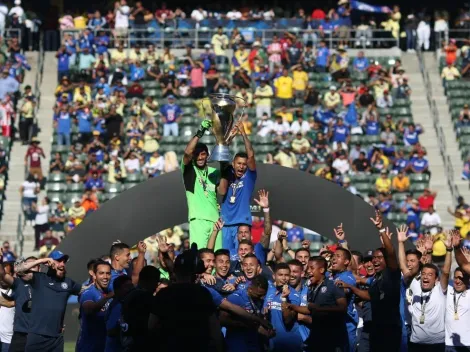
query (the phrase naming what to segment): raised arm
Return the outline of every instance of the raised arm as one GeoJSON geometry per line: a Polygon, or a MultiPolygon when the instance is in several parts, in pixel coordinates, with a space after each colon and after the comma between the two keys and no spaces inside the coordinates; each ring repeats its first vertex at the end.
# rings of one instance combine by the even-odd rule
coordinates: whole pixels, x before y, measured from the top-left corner
{"type": "Polygon", "coordinates": [[[350,289],[352,293],[362,300],[368,301],[370,300],[370,296],[368,290],[362,290],[360,289],[356,286],[348,284],[342,281],[338,280],[337,282],[336,280],[336,285],[342,288],[346,289],[350,289]]]}
{"type": "Polygon", "coordinates": [[[217,237],[219,233],[223,227],[224,223],[220,218],[216,223],[214,223],[213,230],[207,244],[207,248],[210,249],[214,250],[217,237]]]}
{"type": "Polygon", "coordinates": [[[269,202],[269,193],[263,189],[258,191],[259,199],[254,199],[257,204],[263,208],[264,218],[264,229],[263,234],[259,242],[264,248],[269,248],[271,234],[272,232],[272,224],[270,215],[269,202]]]}
{"type": "Polygon", "coordinates": [[[411,235],[407,235],[408,231],[408,227],[406,225],[402,225],[397,229],[398,251],[398,256],[400,268],[403,275],[404,281],[408,281],[410,277],[410,273],[407,266],[406,259],[405,247],[404,244],[410,236],[411,235]]]}
{"type": "Polygon", "coordinates": [[[339,243],[342,248],[347,249],[349,250],[347,242],[345,238],[345,233],[343,229],[343,225],[342,223],[333,229],[336,237],[337,238],[339,243]]]}
{"type": "Polygon", "coordinates": [[[166,240],[166,236],[157,236],[156,239],[158,246],[159,251],[162,255],[162,260],[160,261],[164,263],[161,265],[166,267],[166,269],[170,275],[170,278],[173,278],[174,273],[173,269],[174,267],[174,253],[170,251],[170,248],[166,240]]]}
{"type": "Polygon", "coordinates": [[[382,214],[377,209],[375,218],[370,218],[370,219],[379,231],[386,254],[386,258],[387,267],[393,270],[398,270],[399,268],[397,257],[393,245],[391,241],[391,235],[388,230],[388,228],[384,228],[383,225],[382,214]]]}
{"type": "Polygon", "coordinates": [[[209,120],[206,120],[202,121],[199,129],[196,134],[190,141],[186,147],[184,151],[183,161],[184,165],[188,165],[192,160],[194,151],[199,140],[204,135],[205,131],[211,128],[212,124],[213,123],[209,120]]]}
{"type": "Polygon", "coordinates": [[[458,265],[466,274],[470,275],[470,263],[467,256],[465,255],[467,251],[464,247],[460,247],[461,237],[459,231],[454,231],[456,232],[452,232],[452,244],[455,250],[455,258],[458,265]]]}
{"type": "Polygon", "coordinates": [[[442,290],[446,293],[449,281],[449,280],[452,261],[452,253],[453,249],[452,242],[452,234],[450,231],[446,233],[446,239],[444,242],[446,249],[445,261],[443,267],[441,271],[440,282],[442,290]]]}
{"type": "MultiPolygon", "coordinates": [[[[85,315],[91,315],[99,312],[108,301],[114,296],[114,292],[109,293],[111,294],[104,295],[101,299],[96,302],[90,300],[86,301],[86,297],[81,297],[85,300],[82,305],[83,311],[85,315]]],[[[85,295],[87,294],[86,292],[85,295]]]]}
{"type": "Polygon", "coordinates": [[[137,246],[138,252],[138,256],[133,267],[132,276],[132,281],[134,285],[138,285],[137,284],[139,280],[139,275],[142,269],[145,265],[145,261],[146,245],[143,241],[140,241],[137,246]]]}
{"type": "Polygon", "coordinates": [[[251,143],[245,131],[243,123],[240,120],[236,125],[243,139],[245,147],[246,152],[248,157],[247,162],[248,168],[253,171],[256,170],[256,164],[254,151],[251,143]]]}

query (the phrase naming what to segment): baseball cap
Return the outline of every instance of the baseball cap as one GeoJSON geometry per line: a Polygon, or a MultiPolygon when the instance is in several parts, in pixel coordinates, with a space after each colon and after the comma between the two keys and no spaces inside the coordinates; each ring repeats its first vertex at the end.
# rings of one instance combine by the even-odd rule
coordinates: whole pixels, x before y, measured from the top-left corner
{"type": "Polygon", "coordinates": [[[363,262],[365,263],[372,260],[373,254],[374,251],[372,250],[368,250],[364,253],[363,258],[363,262]]]}
{"type": "Polygon", "coordinates": [[[174,95],[170,95],[169,94],[168,99],[175,99],[175,96],[174,95]]]}
{"type": "Polygon", "coordinates": [[[336,86],[332,85],[332,87],[331,85],[329,89],[335,91],[336,91],[336,86]]]}
{"type": "Polygon", "coordinates": [[[58,250],[54,250],[54,251],[50,253],[49,258],[50,258],[57,261],[62,260],[62,259],[66,261],[66,263],[69,259],[69,256],[65,254],[58,250]]]}

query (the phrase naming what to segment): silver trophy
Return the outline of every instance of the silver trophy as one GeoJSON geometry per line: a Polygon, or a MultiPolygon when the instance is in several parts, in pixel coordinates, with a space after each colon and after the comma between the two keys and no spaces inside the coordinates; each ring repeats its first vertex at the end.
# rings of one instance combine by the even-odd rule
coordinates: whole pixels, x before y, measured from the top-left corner
{"type": "Polygon", "coordinates": [[[227,94],[218,93],[209,95],[210,105],[211,106],[210,119],[212,122],[212,133],[214,134],[216,141],[216,145],[212,151],[209,158],[209,162],[232,162],[232,157],[229,150],[229,145],[231,141],[236,134],[236,131],[233,131],[234,123],[234,113],[238,105],[237,100],[243,101],[243,109],[238,119],[238,122],[243,115],[246,104],[245,99],[227,94]]]}

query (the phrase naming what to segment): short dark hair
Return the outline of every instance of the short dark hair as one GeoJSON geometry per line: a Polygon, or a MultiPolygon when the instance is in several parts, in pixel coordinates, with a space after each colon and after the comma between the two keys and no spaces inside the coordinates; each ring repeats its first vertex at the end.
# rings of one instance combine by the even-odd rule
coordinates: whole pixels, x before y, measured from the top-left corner
{"type": "Polygon", "coordinates": [[[252,241],[245,239],[244,239],[239,242],[239,246],[243,244],[245,244],[250,245],[253,249],[254,247],[254,246],[252,242],[252,241]]]}
{"type": "Polygon", "coordinates": [[[422,254],[419,250],[415,249],[410,249],[405,252],[406,257],[407,256],[410,255],[414,255],[420,260],[422,258],[422,254]]]}
{"type": "Polygon", "coordinates": [[[358,251],[354,250],[352,252],[351,250],[351,255],[356,256],[359,258],[359,262],[358,264],[362,263],[364,259],[362,253],[358,251]]]}
{"type": "Polygon", "coordinates": [[[102,265],[108,266],[110,269],[111,270],[112,270],[112,266],[108,262],[101,260],[99,260],[95,262],[93,266],[93,271],[96,275],[99,266],[102,265]]]}
{"type": "Polygon", "coordinates": [[[112,261],[114,257],[114,256],[119,254],[125,249],[130,249],[129,245],[120,242],[112,245],[110,251],[110,257],[112,261]]]}
{"type": "Polygon", "coordinates": [[[431,269],[435,271],[435,274],[438,279],[439,275],[439,270],[437,266],[431,263],[428,263],[424,264],[422,269],[423,271],[426,267],[427,268],[431,269]]]}
{"type": "Polygon", "coordinates": [[[295,255],[298,255],[296,254],[303,251],[307,252],[310,257],[310,250],[305,248],[297,248],[299,249],[295,250],[295,255]]]}
{"type": "Polygon", "coordinates": [[[198,250],[198,254],[199,258],[203,259],[202,258],[205,253],[206,254],[214,254],[214,251],[212,249],[206,248],[202,248],[198,250]]]}
{"type": "Polygon", "coordinates": [[[93,258],[95,259],[90,259],[87,264],[87,269],[90,270],[94,270],[94,267],[95,263],[103,259],[99,259],[93,258]]]}
{"type": "Polygon", "coordinates": [[[230,259],[230,251],[227,249],[218,249],[218,250],[214,252],[215,257],[218,258],[216,257],[224,255],[229,257],[230,259]]]}
{"type": "Polygon", "coordinates": [[[265,290],[267,290],[269,285],[268,282],[268,281],[265,277],[261,275],[256,275],[251,281],[251,287],[256,287],[261,288],[265,290]]]}
{"type": "Polygon", "coordinates": [[[290,266],[291,265],[297,266],[303,269],[303,265],[300,261],[296,259],[293,259],[289,261],[286,263],[290,266]]]}
{"type": "Polygon", "coordinates": [[[456,271],[460,271],[462,274],[464,278],[465,283],[468,283],[470,275],[466,272],[459,266],[454,270],[454,275],[456,271]]]}
{"type": "Polygon", "coordinates": [[[243,259],[244,260],[248,258],[253,258],[257,260],[259,265],[260,264],[261,264],[259,260],[256,256],[256,255],[252,253],[249,253],[245,255],[243,259]]]}
{"type": "Polygon", "coordinates": [[[30,256],[26,258],[25,261],[25,262],[31,260],[38,260],[38,258],[34,256],[30,256]]]}
{"type": "Polygon", "coordinates": [[[113,288],[116,292],[116,290],[120,290],[123,287],[125,283],[132,280],[130,276],[126,275],[120,275],[122,276],[118,276],[113,282],[113,288]]]}
{"type": "Polygon", "coordinates": [[[341,251],[339,252],[343,252],[343,254],[346,260],[351,261],[352,258],[351,253],[349,250],[342,247],[338,247],[336,250],[336,252],[341,251]]]}
{"type": "Polygon", "coordinates": [[[139,274],[139,283],[142,282],[157,282],[157,284],[160,280],[160,272],[157,268],[153,266],[148,265],[143,267],[139,274]]]}
{"type": "Polygon", "coordinates": [[[236,153],[233,160],[235,160],[237,158],[242,158],[247,159],[248,157],[247,153],[245,152],[240,152],[236,153]]]}
{"type": "Polygon", "coordinates": [[[321,267],[322,265],[325,271],[326,271],[328,267],[328,263],[326,259],[324,257],[320,256],[314,256],[309,259],[309,262],[314,262],[320,265],[321,267]]]}
{"type": "Polygon", "coordinates": [[[289,270],[290,273],[290,268],[288,264],[286,263],[279,263],[275,265],[274,271],[275,273],[280,270],[289,270]]]}

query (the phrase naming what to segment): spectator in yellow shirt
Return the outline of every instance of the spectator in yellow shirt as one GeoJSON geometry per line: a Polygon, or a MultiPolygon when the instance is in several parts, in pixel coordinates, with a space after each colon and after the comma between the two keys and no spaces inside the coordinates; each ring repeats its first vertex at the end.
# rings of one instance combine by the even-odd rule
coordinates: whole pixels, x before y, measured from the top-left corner
{"type": "Polygon", "coordinates": [[[291,151],[289,147],[288,142],[284,142],[286,143],[283,143],[282,148],[274,157],[274,161],[278,164],[284,167],[292,168],[296,168],[297,166],[297,160],[295,154],[291,151]]]}
{"type": "Polygon", "coordinates": [[[283,122],[288,122],[289,124],[293,122],[293,113],[291,109],[288,109],[285,105],[275,110],[275,115],[278,116],[282,117],[283,122]]]}
{"type": "Polygon", "coordinates": [[[441,78],[445,80],[446,81],[451,81],[457,79],[461,77],[461,75],[459,71],[452,63],[448,63],[448,65],[442,69],[441,78]]]}
{"type": "Polygon", "coordinates": [[[292,66],[291,69],[293,72],[293,88],[295,91],[295,97],[299,99],[303,99],[305,94],[306,89],[308,84],[308,76],[307,72],[304,71],[301,64],[299,64],[292,66]]]}
{"type": "Polygon", "coordinates": [[[392,188],[394,191],[401,192],[406,192],[408,191],[410,186],[410,182],[409,177],[404,175],[403,171],[399,171],[397,176],[394,177],[392,183],[392,188]]]}
{"type": "Polygon", "coordinates": [[[276,97],[280,103],[279,105],[283,105],[287,107],[291,107],[292,100],[294,93],[293,80],[288,74],[288,70],[283,68],[282,76],[278,77],[274,84],[276,91],[276,97]]]}
{"type": "Polygon", "coordinates": [[[216,64],[225,64],[227,59],[226,50],[227,49],[229,44],[229,40],[226,34],[223,33],[223,29],[222,27],[218,27],[217,33],[212,36],[211,43],[213,47],[214,51],[214,53],[216,56],[216,64]]]}
{"type": "Polygon", "coordinates": [[[232,73],[234,73],[237,69],[238,68],[244,68],[248,73],[249,75],[251,72],[251,68],[249,64],[248,57],[249,59],[249,51],[247,51],[242,43],[241,42],[238,46],[238,47],[233,56],[235,60],[233,61],[232,62],[232,73]]]}
{"type": "Polygon", "coordinates": [[[304,137],[303,136],[301,132],[298,132],[295,139],[293,139],[292,144],[292,148],[294,152],[295,153],[299,154],[302,150],[306,149],[309,150],[310,148],[310,144],[308,140],[304,137]]]}
{"type": "Polygon", "coordinates": [[[265,79],[260,79],[260,85],[256,89],[253,98],[255,102],[256,108],[256,118],[261,118],[265,112],[271,118],[271,108],[272,104],[271,99],[275,96],[272,87],[268,85],[265,79]]]}
{"type": "Polygon", "coordinates": [[[379,193],[389,193],[391,190],[392,183],[390,179],[388,178],[388,174],[386,170],[382,170],[381,173],[380,177],[376,180],[375,184],[376,190],[379,193]]]}
{"type": "Polygon", "coordinates": [[[341,100],[341,95],[337,92],[337,88],[335,86],[331,86],[329,91],[324,95],[324,105],[327,109],[331,110],[335,110],[341,103],[342,99],[341,100]]]}
{"type": "Polygon", "coordinates": [[[127,58],[128,60],[127,54],[124,50],[122,43],[121,45],[120,43],[116,50],[113,51],[111,55],[111,64],[119,66],[122,66],[127,63],[127,58]]]}

